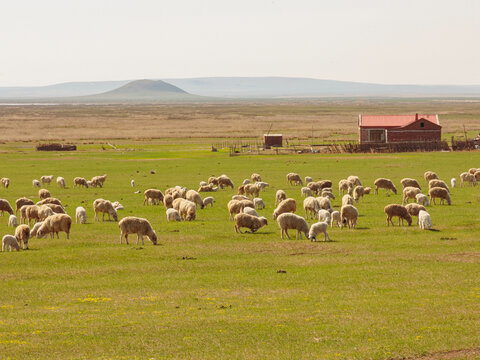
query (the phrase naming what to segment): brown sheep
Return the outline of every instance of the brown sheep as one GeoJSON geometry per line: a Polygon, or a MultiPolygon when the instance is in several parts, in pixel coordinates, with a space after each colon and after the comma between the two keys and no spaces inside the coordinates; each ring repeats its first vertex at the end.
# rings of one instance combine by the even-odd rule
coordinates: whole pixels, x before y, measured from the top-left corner
{"type": "Polygon", "coordinates": [[[66,214],[55,214],[45,219],[40,227],[37,232],[37,238],[41,238],[49,234],[56,234],[59,239],[59,232],[61,231],[66,233],[68,240],[69,236],[72,220],[70,216],[66,214]]]}
{"type": "Polygon", "coordinates": [[[127,245],[128,245],[128,234],[137,234],[137,246],[139,243],[140,238],[143,246],[144,244],[143,236],[147,236],[154,245],[158,244],[157,243],[157,236],[151,225],[149,221],[143,218],[130,216],[122,219],[118,224],[121,231],[120,240],[121,245],[124,237],[127,245]]]}
{"type": "Polygon", "coordinates": [[[83,187],[88,188],[88,183],[86,179],[82,177],[75,177],[74,180],[74,187],[78,187],[85,186],[83,187]]]}
{"type": "Polygon", "coordinates": [[[112,216],[114,221],[118,221],[117,211],[114,209],[113,205],[110,201],[102,199],[96,199],[93,203],[93,208],[95,213],[94,217],[94,221],[99,221],[98,217],[98,213],[102,213],[102,221],[104,221],[104,216],[106,212],[108,216],[108,220],[112,220],[110,216],[112,216]]]}
{"type": "Polygon", "coordinates": [[[430,180],[435,179],[439,179],[436,173],[431,171],[428,171],[424,173],[424,177],[426,182],[428,183],[430,180]]]}
{"type": "Polygon", "coordinates": [[[164,197],[164,196],[161,190],[155,189],[148,189],[144,191],[144,201],[143,205],[147,204],[150,202],[150,198],[152,200],[154,205],[159,205],[157,204],[163,203],[164,197]]]}
{"type": "Polygon", "coordinates": [[[408,187],[415,187],[421,190],[421,188],[417,180],[415,179],[409,178],[405,178],[400,181],[401,185],[402,183],[403,188],[408,187]]]}
{"type": "Polygon", "coordinates": [[[45,189],[40,189],[38,193],[38,195],[40,199],[41,200],[51,197],[51,195],[49,191],[45,189]]]}
{"type": "Polygon", "coordinates": [[[18,211],[22,206],[27,205],[33,205],[35,204],[31,199],[24,197],[17,199],[16,202],[15,214],[17,214],[18,211]]]}
{"type": "Polygon", "coordinates": [[[392,219],[393,217],[397,216],[399,219],[399,227],[400,225],[400,221],[406,220],[409,226],[411,225],[412,221],[411,215],[408,212],[405,206],[396,204],[391,204],[386,206],[385,205],[384,212],[385,212],[387,216],[386,221],[388,226],[389,226],[391,222],[392,226],[394,226],[392,219]]]}
{"type": "Polygon", "coordinates": [[[415,202],[416,198],[416,194],[417,195],[421,193],[421,191],[419,188],[410,186],[408,186],[403,189],[403,196],[402,205],[409,202],[409,199],[413,199],[415,202]]]}
{"type": "Polygon", "coordinates": [[[274,211],[273,214],[273,218],[274,220],[281,214],[290,212],[295,213],[296,209],[296,203],[295,199],[291,198],[288,198],[284,200],[280,202],[280,203],[274,211]]]}
{"type": "Polygon", "coordinates": [[[286,175],[287,180],[287,184],[294,185],[299,185],[303,186],[303,182],[300,176],[296,173],[290,173],[286,175]]]}
{"type": "Polygon", "coordinates": [[[15,230],[15,237],[20,245],[21,245],[23,241],[23,249],[27,250],[28,248],[28,241],[30,237],[30,229],[28,225],[23,224],[18,226],[15,230]]]}
{"type": "Polygon", "coordinates": [[[7,200],[5,199],[0,199],[0,207],[1,215],[2,217],[5,211],[9,213],[9,215],[11,215],[13,214],[13,210],[11,206],[7,200]]]}
{"type": "Polygon", "coordinates": [[[45,199],[44,199],[36,203],[36,205],[38,205],[55,204],[60,206],[63,207],[61,201],[55,198],[50,197],[45,199]]]}
{"type": "Polygon", "coordinates": [[[250,229],[251,233],[255,232],[262,227],[268,225],[268,220],[264,217],[258,217],[254,216],[244,213],[239,213],[234,217],[235,225],[235,231],[241,233],[242,233],[240,229],[241,227],[250,229]]]}
{"type": "Polygon", "coordinates": [[[416,216],[417,218],[417,225],[418,223],[418,217],[419,213],[421,210],[426,211],[426,208],[422,205],[420,205],[416,203],[410,203],[405,206],[405,207],[410,215],[412,216],[416,216]]]}
{"type": "Polygon", "coordinates": [[[436,205],[435,200],[437,198],[441,199],[440,204],[443,204],[445,199],[447,203],[447,204],[451,206],[451,200],[450,195],[448,191],[442,187],[434,187],[429,190],[430,202],[434,202],[432,203],[436,205]]]}
{"type": "Polygon", "coordinates": [[[391,180],[384,178],[379,178],[374,181],[375,188],[375,194],[378,194],[378,189],[381,188],[386,189],[386,194],[388,194],[389,190],[391,190],[395,193],[393,194],[397,194],[397,190],[395,186],[391,180]]]}

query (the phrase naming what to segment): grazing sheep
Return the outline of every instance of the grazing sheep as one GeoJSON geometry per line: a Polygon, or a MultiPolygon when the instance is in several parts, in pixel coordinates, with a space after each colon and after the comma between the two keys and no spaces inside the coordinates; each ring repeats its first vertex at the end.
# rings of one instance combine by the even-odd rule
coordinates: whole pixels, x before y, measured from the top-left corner
{"type": "Polygon", "coordinates": [[[8,178],[2,178],[1,177],[0,182],[4,188],[8,188],[10,184],[10,179],[8,178]]]}
{"type": "Polygon", "coordinates": [[[216,187],[212,184],[207,184],[209,185],[200,186],[200,188],[196,191],[199,192],[216,192],[218,189],[218,187],[216,187]]]}
{"type": "Polygon", "coordinates": [[[284,239],[284,234],[286,234],[288,239],[290,239],[288,232],[288,229],[293,229],[297,231],[297,239],[302,239],[302,232],[308,240],[309,236],[309,226],[304,218],[295,214],[289,213],[283,213],[278,216],[277,222],[281,230],[281,238],[284,239]]]}
{"type": "Polygon", "coordinates": [[[48,203],[46,203],[43,205],[41,206],[46,206],[52,209],[54,213],[66,213],[64,209],[61,205],[48,203]]]}
{"type": "Polygon", "coordinates": [[[290,173],[286,175],[287,183],[287,184],[294,185],[299,185],[303,186],[303,182],[300,176],[296,173],[290,173]]]}
{"type": "Polygon", "coordinates": [[[0,199],[0,207],[1,215],[2,217],[5,211],[9,213],[9,215],[11,215],[13,214],[13,210],[11,206],[8,201],[9,200],[4,199],[0,199]]]}
{"type": "Polygon", "coordinates": [[[57,177],[56,181],[57,185],[61,188],[65,188],[66,186],[65,179],[62,177],[57,177]]]}
{"type": "Polygon", "coordinates": [[[10,215],[9,218],[8,223],[8,227],[14,227],[14,228],[18,226],[17,216],[15,215],[10,215]]]}
{"type": "Polygon", "coordinates": [[[391,222],[392,226],[394,226],[392,219],[395,216],[399,218],[399,225],[400,227],[400,222],[401,220],[403,225],[403,220],[406,220],[409,226],[411,225],[412,221],[411,215],[408,212],[405,206],[396,204],[390,204],[386,206],[385,205],[384,212],[385,212],[387,216],[386,221],[388,226],[389,226],[391,222]]]}
{"type": "Polygon", "coordinates": [[[332,186],[332,181],[330,180],[320,180],[322,181],[318,181],[317,183],[320,188],[320,190],[322,190],[326,188],[331,188],[332,186]]]}
{"type": "Polygon", "coordinates": [[[371,187],[365,187],[364,190],[364,194],[366,195],[370,194],[371,190],[371,187]]]}
{"type": "Polygon", "coordinates": [[[430,204],[430,202],[427,195],[423,194],[417,194],[416,197],[416,202],[421,205],[425,206],[429,206],[430,204]]]}
{"type": "Polygon", "coordinates": [[[442,180],[436,179],[432,179],[431,181],[430,179],[428,186],[429,184],[429,189],[433,188],[434,187],[441,187],[448,191],[449,193],[449,188],[447,184],[442,180]]]}
{"type": "Polygon", "coordinates": [[[212,176],[210,178],[209,176],[208,182],[207,180],[208,184],[210,184],[216,186],[218,186],[218,181],[216,177],[212,176]]]}
{"type": "Polygon", "coordinates": [[[30,237],[30,229],[28,225],[22,224],[15,229],[15,237],[18,243],[22,244],[23,241],[23,249],[28,249],[28,241],[30,237]]]}
{"type": "Polygon", "coordinates": [[[353,197],[354,201],[358,203],[359,202],[359,198],[364,196],[364,190],[363,186],[358,185],[354,187],[353,193],[353,197]]]}
{"type": "Polygon", "coordinates": [[[17,199],[15,205],[16,203],[15,214],[16,214],[21,207],[25,205],[34,205],[34,203],[32,200],[25,197],[24,197],[17,199]]]}
{"type": "Polygon", "coordinates": [[[32,181],[32,186],[35,187],[40,187],[41,185],[39,180],[35,179],[33,180],[32,181]]]}
{"type": "Polygon", "coordinates": [[[420,229],[425,230],[430,230],[432,227],[431,217],[430,217],[429,213],[423,210],[421,210],[418,215],[418,222],[420,229]]]}
{"type": "Polygon", "coordinates": [[[133,178],[131,181],[131,187],[135,187],[135,182],[133,178]]]}
{"type": "Polygon", "coordinates": [[[42,226],[38,229],[37,234],[37,238],[41,238],[49,234],[56,234],[58,240],[59,236],[59,232],[65,232],[68,240],[71,227],[72,221],[71,217],[66,214],[56,214],[51,216],[50,216],[44,220],[42,226]]]}
{"type": "Polygon", "coordinates": [[[40,199],[41,200],[51,197],[51,196],[50,192],[46,189],[40,189],[38,193],[38,195],[40,199]]]}
{"type": "Polygon", "coordinates": [[[330,222],[332,229],[335,222],[337,226],[340,227],[341,227],[341,215],[339,211],[333,211],[331,214],[331,220],[330,222]]]}
{"type": "Polygon", "coordinates": [[[205,198],[204,197],[203,202],[204,206],[207,207],[207,205],[210,205],[210,207],[213,207],[214,199],[214,198],[210,196],[205,198]]]}
{"type": "MultiPolygon", "coordinates": [[[[38,230],[41,226],[42,226],[43,222],[38,222],[34,224],[34,225],[30,231],[30,238],[36,237],[38,230]]],[[[51,237],[53,237],[53,234],[51,234],[51,237]]]]}
{"type": "MultiPolygon", "coordinates": [[[[464,172],[460,174],[460,184],[462,187],[466,185],[464,184],[467,183],[471,186],[476,186],[477,182],[476,183],[476,178],[474,174],[464,172]]],[[[438,186],[437,184],[436,186],[438,186]]]]}
{"type": "Polygon", "coordinates": [[[86,214],[86,210],[82,207],[80,206],[76,208],[76,221],[77,225],[80,221],[80,224],[86,224],[87,215],[86,214]]]}
{"type": "Polygon", "coordinates": [[[104,188],[103,187],[105,180],[106,182],[107,174],[105,174],[101,176],[94,176],[91,180],[93,188],[99,186],[100,188],[104,188]]]}
{"type": "Polygon", "coordinates": [[[249,207],[254,208],[254,204],[253,201],[249,200],[240,200],[240,201],[244,206],[245,207],[249,207]]]}
{"type": "Polygon", "coordinates": [[[181,221],[181,217],[179,213],[176,209],[170,208],[169,207],[166,211],[167,220],[168,222],[173,221],[181,221]]]}
{"type": "Polygon", "coordinates": [[[344,205],[341,207],[340,214],[340,227],[341,229],[343,225],[347,225],[349,229],[350,228],[355,228],[356,226],[358,215],[358,210],[352,205],[344,205]]]}
{"type": "Polygon", "coordinates": [[[179,210],[180,215],[183,220],[190,221],[195,220],[196,216],[196,204],[193,202],[189,200],[185,200],[180,203],[179,210]]]}
{"type": "Polygon", "coordinates": [[[261,182],[262,180],[260,175],[256,173],[253,173],[251,176],[251,180],[255,182],[261,182]]]}
{"type": "Polygon", "coordinates": [[[188,190],[186,194],[186,199],[191,201],[197,205],[202,209],[204,208],[204,203],[199,193],[194,190],[188,190]]]}
{"type": "Polygon", "coordinates": [[[261,190],[259,191],[265,191],[266,188],[269,187],[269,183],[268,183],[261,181],[256,183],[257,187],[261,190]]]}
{"type": "Polygon", "coordinates": [[[350,195],[352,195],[354,186],[352,182],[351,182],[346,179],[343,179],[339,181],[339,194],[342,195],[346,192],[350,195]]]}
{"type": "Polygon", "coordinates": [[[274,220],[280,215],[284,213],[292,212],[293,214],[296,210],[296,203],[295,199],[291,198],[288,198],[284,200],[280,202],[280,203],[274,211],[273,214],[273,218],[274,220]]]}
{"type": "Polygon", "coordinates": [[[421,188],[417,180],[415,179],[409,178],[405,178],[400,181],[401,185],[402,183],[403,188],[408,187],[415,187],[421,190],[421,188]]]}
{"type": "Polygon", "coordinates": [[[172,204],[174,200],[171,194],[166,194],[163,201],[165,208],[168,209],[173,207],[172,204]]]}
{"type": "Polygon", "coordinates": [[[309,188],[313,194],[317,195],[321,193],[322,190],[319,183],[315,182],[311,182],[307,184],[307,188],[309,188]]]}
{"type": "MultiPolygon", "coordinates": [[[[416,203],[410,203],[405,206],[405,209],[406,207],[408,213],[413,217],[414,216],[418,217],[419,212],[419,211],[423,210],[426,211],[425,207],[416,203]]],[[[417,219],[417,225],[418,223],[418,218],[417,219]]]]}
{"type": "Polygon", "coordinates": [[[230,200],[227,205],[230,216],[229,219],[232,220],[234,219],[234,215],[241,213],[245,205],[241,200],[230,200]]]}
{"type": "Polygon", "coordinates": [[[148,189],[144,191],[144,201],[143,205],[147,204],[148,205],[150,199],[152,200],[154,205],[157,205],[163,202],[164,196],[161,190],[157,189],[148,189]]]}
{"type": "Polygon", "coordinates": [[[234,217],[235,225],[235,231],[238,233],[242,233],[240,229],[241,227],[250,229],[251,233],[253,233],[264,226],[268,225],[268,220],[264,217],[260,217],[251,215],[247,213],[239,213],[234,217]]]}
{"type": "Polygon", "coordinates": [[[251,215],[256,217],[260,217],[259,216],[257,212],[254,208],[248,207],[244,207],[242,211],[243,213],[251,215]]]}
{"type": "Polygon", "coordinates": [[[320,221],[324,221],[328,223],[331,221],[331,214],[328,210],[322,209],[321,208],[318,212],[318,220],[320,221]]]}
{"type": "Polygon", "coordinates": [[[307,184],[311,182],[313,182],[313,178],[309,176],[305,176],[305,184],[307,184]]]}
{"type": "Polygon", "coordinates": [[[447,204],[451,206],[451,200],[449,192],[445,189],[441,187],[434,187],[429,190],[430,202],[433,202],[433,204],[436,204],[434,199],[439,198],[440,200],[440,204],[443,204],[445,199],[447,203],[447,204]]]}
{"type": "Polygon", "coordinates": [[[478,169],[474,174],[475,178],[477,182],[480,181],[480,172],[478,169]]]}
{"type": "Polygon", "coordinates": [[[208,185],[207,182],[203,181],[200,181],[199,185],[202,186],[207,186],[208,185]]]}
{"type": "Polygon", "coordinates": [[[358,176],[354,176],[352,175],[348,177],[347,180],[353,184],[355,186],[362,186],[362,185],[358,176]]]}
{"type": "Polygon", "coordinates": [[[25,205],[20,208],[20,223],[26,223],[27,215],[26,216],[26,211],[28,207],[33,205],[25,205]]]}
{"type": "Polygon", "coordinates": [[[49,186],[52,181],[53,181],[54,175],[51,175],[47,176],[42,176],[40,179],[41,182],[44,186],[48,184],[49,186]]]}
{"type": "MultiPolygon", "coordinates": [[[[27,219],[29,226],[32,219],[33,220],[35,224],[35,222],[39,221],[39,215],[38,213],[40,209],[40,206],[36,205],[27,205],[25,215],[26,213],[26,221],[27,219]]],[[[23,208],[22,206],[22,208],[21,211],[23,208]]]]}
{"type": "Polygon", "coordinates": [[[38,219],[39,221],[43,221],[49,216],[54,215],[54,214],[53,210],[49,207],[45,205],[42,205],[38,210],[38,219]]]}
{"type": "Polygon", "coordinates": [[[251,184],[251,180],[249,179],[244,179],[242,183],[242,185],[244,185],[251,184]]]}
{"type": "Polygon", "coordinates": [[[431,171],[426,171],[424,174],[424,178],[427,183],[429,183],[430,180],[435,179],[439,179],[436,173],[431,171]]]}
{"type": "Polygon", "coordinates": [[[278,205],[279,203],[287,198],[286,194],[283,190],[279,190],[276,192],[275,205],[278,205]]]}
{"type": "Polygon", "coordinates": [[[330,198],[326,197],[317,197],[316,199],[318,202],[320,209],[324,209],[329,211],[333,211],[333,209],[331,203],[330,198]]]}
{"type": "Polygon", "coordinates": [[[55,204],[61,206],[63,209],[63,206],[60,200],[56,199],[57,198],[48,197],[36,203],[36,205],[40,205],[51,204],[55,204]]]}
{"type": "Polygon", "coordinates": [[[328,191],[327,188],[326,188],[322,190],[321,195],[323,197],[327,197],[331,199],[335,200],[335,196],[334,195],[330,189],[328,191]]]}
{"type": "Polygon", "coordinates": [[[342,198],[342,206],[347,205],[353,205],[354,201],[353,197],[348,194],[345,194],[342,198]]]}
{"type": "Polygon", "coordinates": [[[4,235],[2,239],[2,252],[6,252],[13,251],[13,249],[17,250],[18,252],[20,249],[20,245],[14,235],[4,235]]]}
{"type": "Polygon", "coordinates": [[[301,195],[302,197],[306,197],[313,196],[313,194],[310,188],[306,187],[302,187],[301,190],[301,195]]]}
{"type": "Polygon", "coordinates": [[[89,180],[86,181],[87,185],[86,187],[89,188],[87,187],[92,187],[92,182],[89,180]]]}
{"type": "Polygon", "coordinates": [[[86,188],[90,187],[89,186],[88,182],[85,178],[81,177],[75,177],[74,180],[74,187],[78,187],[83,186],[86,188]]]}
{"type": "Polygon", "coordinates": [[[143,236],[147,236],[154,245],[158,244],[157,243],[157,236],[150,223],[147,219],[136,217],[131,216],[121,219],[118,225],[121,231],[120,240],[121,245],[124,236],[127,246],[128,244],[128,234],[137,234],[137,246],[139,243],[140,238],[143,246],[144,244],[143,236]]]}
{"type": "Polygon", "coordinates": [[[310,218],[315,218],[320,208],[320,206],[316,198],[314,197],[308,197],[303,201],[303,205],[305,212],[305,216],[307,219],[310,218]]]}
{"type": "Polygon", "coordinates": [[[180,205],[183,201],[187,200],[182,198],[176,198],[178,199],[174,199],[172,203],[172,207],[177,210],[179,211],[180,207],[180,205]]]}
{"type": "Polygon", "coordinates": [[[265,207],[265,206],[264,202],[262,198],[258,198],[258,197],[253,199],[254,207],[254,208],[259,209],[264,209],[265,207]]]}
{"type": "Polygon", "coordinates": [[[232,200],[249,200],[249,197],[242,195],[233,195],[232,198],[232,200]]]}
{"type": "Polygon", "coordinates": [[[386,189],[386,193],[387,195],[390,190],[395,194],[397,194],[397,190],[395,186],[391,180],[390,179],[383,178],[379,178],[374,181],[375,188],[375,194],[378,194],[378,189],[381,188],[386,189]]]}
{"type": "Polygon", "coordinates": [[[231,187],[233,190],[234,186],[234,185],[230,178],[226,175],[222,175],[217,178],[218,186],[222,189],[225,187],[231,187]]]}
{"type": "Polygon", "coordinates": [[[409,199],[413,199],[414,201],[416,200],[416,196],[421,193],[421,190],[419,188],[410,186],[404,187],[403,194],[402,205],[409,202],[409,199]]]}
{"type": "MultiPolygon", "coordinates": [[[[456,178],[451,178],[450,183],[451,181],[451,187],[454,188],[456,187],[456,178]]],[[[480,176],[480,171],[479,174],[480,176]]],[[[476,179],[478,180],[477,177],[476,179]]],[[[475,176],[476,178],[476,175],[475,176]]]]}
{"type": "Polygon", "coordinates": [[[114,221],[118,221],[117,211],[114,209],[113,205],[110,201],[102,199],[96,199],[93,203],[93,207],[95,215],[94,216],[94,221],[99,221],[98,217],[98,213],[102,213],[102,221],[104,221],[104,216],[106,212],[108,216],[108,220],[111,220],[111,216],[112,216],[114,221]]]}
{"type": "Polygon", "coordinates": [[[260,188],[257,184],[246,184],[248,185],[244,185],[244,194],[247,196],[252,197],[252,199],[259,196],[260,188]]]}
{"type": "Polygon", "coordinates": [[[475,174],[475,172],[476,172],[480,169],[476,168],[470,168],[468,172],[471,174],[475,174]]]}
{"type": "Polygon", "coordinates": [[[330,238],[328,232],[327,233],[328,227],[328,223],[324,221],[321,221],[314,224],[310,227],[309,235],[308,238],[312,241],[316,241],[317,239],[318,234],[323,233],[324,235],[324,241],[327,241],[327,238],[330,242],[330,238]]]}

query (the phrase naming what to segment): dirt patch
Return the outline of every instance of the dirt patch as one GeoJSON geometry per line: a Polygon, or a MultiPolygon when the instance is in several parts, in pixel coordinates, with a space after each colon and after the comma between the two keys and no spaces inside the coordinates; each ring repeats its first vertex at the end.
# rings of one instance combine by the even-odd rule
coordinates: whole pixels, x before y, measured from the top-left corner
{"type": "Polygon", "coordinates": [[[440,261],[453,262],[480,263],[480,252],[474,252],[472,253],[464,253],[450,254],[446,254],[434,256],[434,258],[439,260],[440,261]]]}
{"type": "Polygon", "coordinates": [[[389,360],[436,360],[459,359],[480,359],[480,347],[478,348],[466,349],[436,352],[418,357],[403,357],[393,358],[389,360]]]}

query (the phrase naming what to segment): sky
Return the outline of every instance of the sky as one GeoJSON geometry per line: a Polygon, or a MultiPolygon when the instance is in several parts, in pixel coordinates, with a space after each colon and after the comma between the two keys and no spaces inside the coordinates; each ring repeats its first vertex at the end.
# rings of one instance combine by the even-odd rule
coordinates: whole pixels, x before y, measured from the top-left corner
{"type": "Polygon", "coordinates": [[[225,76],[285,76],[391,84],[480,84],[480,1],[476,0],[193,0],[69,0],[17,0],[1,2],[0,7],[0,86],[37,86],[70,81],[88,81],[225,76]]]}

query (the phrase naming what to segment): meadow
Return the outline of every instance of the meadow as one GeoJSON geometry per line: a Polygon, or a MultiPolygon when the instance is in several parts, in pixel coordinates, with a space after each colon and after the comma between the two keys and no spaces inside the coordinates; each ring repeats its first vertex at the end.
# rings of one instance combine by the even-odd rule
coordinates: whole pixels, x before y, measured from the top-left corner
{"type": "MultiPolygon", "coordinates": [[[[62,232],[59,239],[31,239],[28,251],[0,253],[0,358],[21,359],[413,359],[479,359],[480,297],[480,225],[478,219],[479,187],[451,189],[452,205],[428,207],[435,231],[422,231],[416,226],[386,227],[383,207],[390,203],[401,203],[401,194],[386,196],[384,191],[366,196],[356,205],[360,214],[356,229],[330,229],[331,242],[311,242],[307,240],[281,240],[278,226],[272,219],[275,191],[281,188],[298,202],[297,214],[304,215],[299,187],[287,185],[285,175],[293,171],[316,178],[333,180],[335,196],[338,180],[357,174],[365,186],[372,186],[377,177],[391,178],[400,190],[399,180],[404,177],[417,178],[424,189],[423,171],[434,170],[444,181],[480,164],[478,152],[347,155],[230,156],[224,151],[213,153],[200,141],[190,144],[166,144],[162,141],[124,142],[130,151],[103,150],[99,144],[81,144],[78,151],[70,153],[35,153],[32,143],[8,143],[0,146],[0,175],[11,178],[10,189],[0,188],[0,196],[13,204],[18,197],[26,196],[38,201],[37,189],[32,188],[31,180],[49,174],[66,177],[67,189],[61,189],[52,184],[48,190],[65,204],[67,213],[73,218],[77,205],[87,208],[88,224],[73,225],[69,241],[62,232]],[[213,208],[199,209],[194,222],[167,223],[164,206],[143,206],[143,190],[181,185],[197,190],[199,181],[225,173],[238,185],[254,171],[271,185],[261,196],[268,207],[258,212],[269,219],[269,224],[254,234],[236,234],[225,205],[236,190],[227,189],[212,193],[216,201],[213,208]],[[119,243],[119,231],[117,222],[93,222],[92,202],[100,197],[124,204],[118,218],[133,215],[148,218],[157,233],[160,245],[154,246],[146,237],[144,245],[136,245],[132,235],[130,245],[119,243]],[[88,177],[108,173],[104,188],[73,188],[73,177],[88,177]],[[135,189],[130,186],[130,179],[135,179],[135,189]]],[[[0,235],[12,233],[5,216],[0,218],[0,235]]],[[[337,196],[332,205],[338,209],[342,199],[337,196]]]]}

